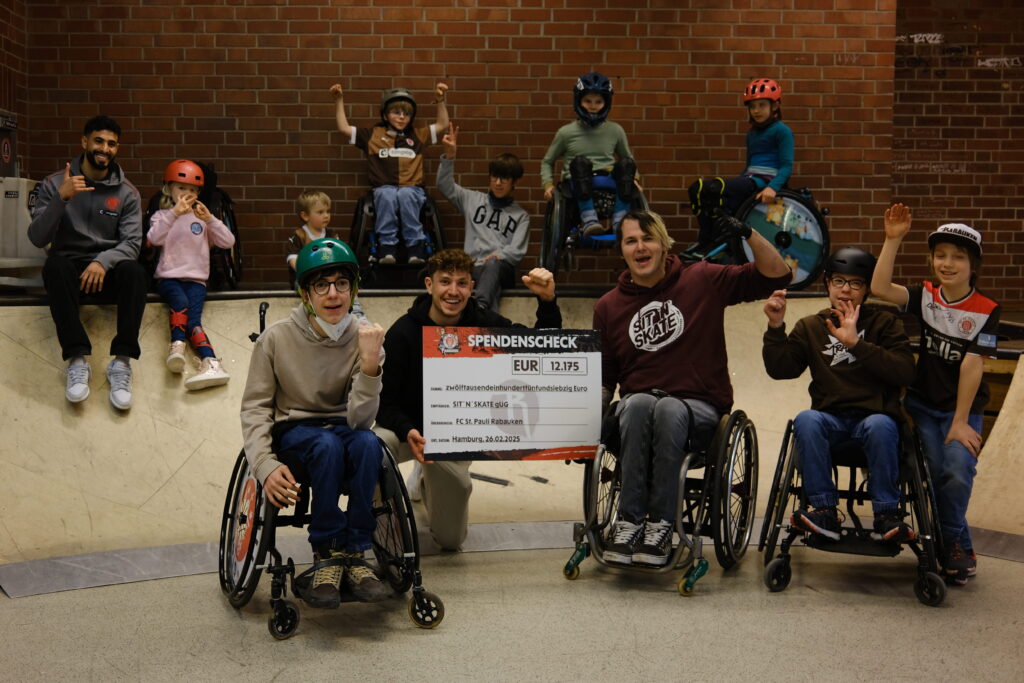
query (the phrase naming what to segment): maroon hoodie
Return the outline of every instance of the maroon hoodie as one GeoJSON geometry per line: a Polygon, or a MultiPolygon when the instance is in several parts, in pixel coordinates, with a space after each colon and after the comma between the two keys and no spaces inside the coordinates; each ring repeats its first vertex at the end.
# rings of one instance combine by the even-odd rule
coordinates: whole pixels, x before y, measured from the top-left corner
{"type": "Polygon", "coordinates": [[[668,255],[666,262],[666,276],[650,289],[634,283],[628,270],[621,274],[616,288],[604,295],[595,306],[593,325],[602,334],[602,385],[612,392],[619,385],[620,395],[659,390],[679,398],[695,398],[709,402],[723,413],[730,411],[733,402],[724,331],[725,306],[768,297],[774,290],[784,288],[791,278],[788,274],[778,278],[768,278],[758,272],[754,263],[737,266],[724,266],[703,262],[684,267],[676,255],[668,255]]]}

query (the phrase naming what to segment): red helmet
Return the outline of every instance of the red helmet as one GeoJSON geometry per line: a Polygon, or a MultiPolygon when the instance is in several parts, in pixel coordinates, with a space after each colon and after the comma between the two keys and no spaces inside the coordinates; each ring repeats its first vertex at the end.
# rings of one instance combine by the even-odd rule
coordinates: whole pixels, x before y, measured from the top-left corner
{"type": "Polygon", "coordinates": [[[166,168],[164,174],[164,182],[179,182],[184,184],[193,185],[200,188],[204,187],[204,178],[202,169],[199,165],[189,160],[179,159],[170,163],[166,168]]]}
{"type": "Polygon", "coordinates": [[[766,99],[777,102],[781,101],[782,93],[781,87],[775,80],[766,78],[760,78],[752,81],[748,84],[744,92],[743,102],[747,103],[753,100],[762,99],[766,99]]]}

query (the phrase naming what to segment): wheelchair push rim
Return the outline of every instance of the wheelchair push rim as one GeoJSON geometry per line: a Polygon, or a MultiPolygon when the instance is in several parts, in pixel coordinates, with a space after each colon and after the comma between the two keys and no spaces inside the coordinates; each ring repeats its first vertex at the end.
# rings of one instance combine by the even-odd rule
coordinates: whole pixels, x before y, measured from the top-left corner
{"type": "MultiPolygon", "coordinates": [[[[744,222],[774,245],[793,272],[793,279],[787,288],[791,290],[800,290],[817,281],[822,272],[829,253],[830,243],[827,225],[824,214],[807,191],[797,192],[784,189],[778,192],[774,201],[768,204],[763,203],[754,196],[745,201],[737,211],[736,217],[744,222]]],[[[754,255],[748,244],[743,241],[742,248],[747,262],[753,261],[754,255]]]]}
{"type": "Polygon", "coordinates": [[[374,505],[376,525],[372,538],[372,544],[378,567],[378,574],[382,580],[386,581],[396,593],[405,593],[413,586],[419,558],[418,536],[407,492],[394,458],[385,448],[385,468],[387,480],[382,480],[374,505]]]}

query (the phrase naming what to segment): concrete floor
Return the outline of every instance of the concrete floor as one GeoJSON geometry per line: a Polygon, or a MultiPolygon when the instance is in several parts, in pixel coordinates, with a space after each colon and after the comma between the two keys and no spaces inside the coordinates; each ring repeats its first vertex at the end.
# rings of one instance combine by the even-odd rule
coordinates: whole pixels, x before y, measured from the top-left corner
{"type": "Polygon", "coordinates": [[[1024,628],[1024,573],[1020,564],[982,557],[979,577],[962,589],[951,590],[943,607],[929,608],[918,603],[911,589],[914,566],[908,555],[886,561],[837,556],[808,549],[796,549],[793,584],[783,593],[770,594],[760,582],[760,556],[746,556],[738,571],[724,575],[714,564],[691,598],[677,595],[674,575],[653,576],[609,570],[586,560],[580,579],[569,583],[560,574],[566,551],[468,553],[428,557],[424,563],[425,586],[445,600],[446,617],[434,631],[417,629],[406,615],[404,599],[372,605],[348,604],[333,612],[302,607],[298,632],[291,640],[277,642],[267,633],[269,582],[265,579],[250,605],[237,612],[222,598],[215,575],[194,576],[0,601],[0,652],[4,680],[147,681],[207,680],[284,681],[328,680],[659,681],[674,680],[861,681],[932,680],[1020,681],[1024,660],[1019,644],[1024,628]]]}

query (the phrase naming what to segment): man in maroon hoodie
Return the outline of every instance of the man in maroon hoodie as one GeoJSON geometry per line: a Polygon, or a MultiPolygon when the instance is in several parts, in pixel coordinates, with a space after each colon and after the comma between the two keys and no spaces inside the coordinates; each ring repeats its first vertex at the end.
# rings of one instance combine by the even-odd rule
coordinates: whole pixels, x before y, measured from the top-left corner
{"type": "Polygon", "coordinates": [[[604,295],[595,306],[593,326],[602,333],[602,390],[606,405],[617,387],[621,397],[617,410],[622,444],[621,461],[622,485],[619,501],[619,520],[612,531],[604,558],[620,564],[660,566],[667,562],[676,512],[676,483],[690,432],[699,438],[713,431],[721,415],[731,410],[733,395],[728,371],[723,312],[728,305],[765,298],[791,281],[791,271],[770,242],[736,219],[725,218],[718,228],[746,240],[755,261],[741,266],[725,266],[704,262],[686,266],[669,250],[674,245],[660,216],[651,212],[633,211],[624,218],[616,243],[629,269],[620,275],[616,288],[604,295]]]}

